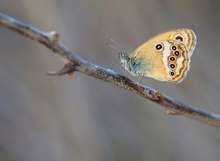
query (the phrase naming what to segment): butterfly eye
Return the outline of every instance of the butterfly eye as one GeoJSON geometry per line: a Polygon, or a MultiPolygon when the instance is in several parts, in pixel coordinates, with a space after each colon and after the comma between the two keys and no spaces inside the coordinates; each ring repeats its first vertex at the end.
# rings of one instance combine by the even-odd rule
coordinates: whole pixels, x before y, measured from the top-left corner
{"type": "Polygon", "coordinates": [[[163,46],[160,42],[159,44],[156,44],[155,47],[156,50],[161,51],[163,50],[163,46]]]}
{"type": "Polygon", "coordinates": [[[183,37],[181,36],[176,36],[175,39],[181,42],[183,42],[183,37]]]}
{"type": "Polygon", "coordinates": [[[174,70],[173,72],[172,70],[170,73],[171,76],[174,76],[175,74],[174,70]]]}

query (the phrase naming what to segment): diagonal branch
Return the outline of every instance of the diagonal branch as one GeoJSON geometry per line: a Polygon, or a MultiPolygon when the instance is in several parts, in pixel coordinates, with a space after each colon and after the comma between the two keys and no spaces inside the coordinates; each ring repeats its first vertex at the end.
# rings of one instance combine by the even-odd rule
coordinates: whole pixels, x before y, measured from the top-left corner
{"type": "Polygon", "coordinates": [[[203,110],[197,107],[185,104],[162,93],[150,88],[146,86],[141,85],[125,77],[118,74],[112,70],[101,67],[91,63],[82,59],[78,56],[74,54],[69,50],[59,41],[59,34],[53,31],[51,32],[44,32],[32,27],[4,14],[0,13],[0,25],[1,25],[9,29],[19,33],[22,35],[37,41],[44,45],[54,53],[58,55],[63,58],[67,62],[61,70],[56,72],[50,72],[47,74],[54,75],[58,75],[71,74],[76,71],[86,74],[125,89],[137,94],[160,105],[168,110],[170,114],[176,114],[186,116],[191,118],[208,124],[216,127],[220,127],[220,115],[218,114],[203,110]]]}

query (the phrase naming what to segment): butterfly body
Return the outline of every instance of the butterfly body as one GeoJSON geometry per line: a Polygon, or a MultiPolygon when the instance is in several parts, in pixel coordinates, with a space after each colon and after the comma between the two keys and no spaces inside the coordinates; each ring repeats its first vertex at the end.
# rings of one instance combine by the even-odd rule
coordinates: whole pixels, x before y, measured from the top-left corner
{"type": "Polygon", "coordinates": [[[176,82],[176,83],[180,82],[185,78],[190,66],[190,60],[196,44],[196,37],[193,31],[190,29],[184,28],[186,29],[179,29],[163,33],[154,37],[140,46],[135,50],[131,53],[119,52],[119,58],[123,67],[133,75],[135,76],[139,75],[140,76],[145,76],[153,78],[162,81],[176,82]]]}

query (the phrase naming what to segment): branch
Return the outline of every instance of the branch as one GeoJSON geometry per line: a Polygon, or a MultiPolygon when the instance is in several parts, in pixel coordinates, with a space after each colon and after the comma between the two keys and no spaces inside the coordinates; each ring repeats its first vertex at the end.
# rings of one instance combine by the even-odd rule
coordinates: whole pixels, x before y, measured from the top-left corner
{"type": "Polygon", "coordinates": [[[82,59],[78,56],[74,54],[63,45],[59,40],[59,34],[53,31],[51,32],[44,32],[32,27],[4,14],[0,13],[0,25],[1,25],[9,29],[19,33],[22,35],[37,41],[45,46],[49,49],[54,53],[66,60],[66,63],[62,69],[56,72],[49,72],[48,75],[58,75],[71,74],[77,71],[102,80],[110,83],[116,86],[123,88],[139,95],[160,105],[168,110],[169,114],[181,115],[186,116],[191,118],[208,124],[216,127],[220,127],[220,115],[218,114],[203,110],[197,107],[193,106],[183,103],[178,100],[172,98],[160,92],[150,88],[146,86],[141,85],[123,76],[118,74],[112,70],[101,67],[91,63],[82,59]]]}

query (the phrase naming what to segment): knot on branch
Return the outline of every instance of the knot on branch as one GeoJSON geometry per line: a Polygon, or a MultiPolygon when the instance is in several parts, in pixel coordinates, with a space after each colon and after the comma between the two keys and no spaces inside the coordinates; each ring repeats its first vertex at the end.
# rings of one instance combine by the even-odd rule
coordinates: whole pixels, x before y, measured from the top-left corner
{"type": "Polygon", "coordinates": [[[163,94],[158,91],[154,92],[156,93],[152,93],[152,100],[159,102],[161,102],[163,99],[163,94]]]}
{"type": "Polygon", "coordinates": [[[58,42],[58,41],[60,37],[59,33],[56,32],[56,31],[52,31],[48,33],[48,37],[50,42],[54,42],[52,43],[58,42]]]}

